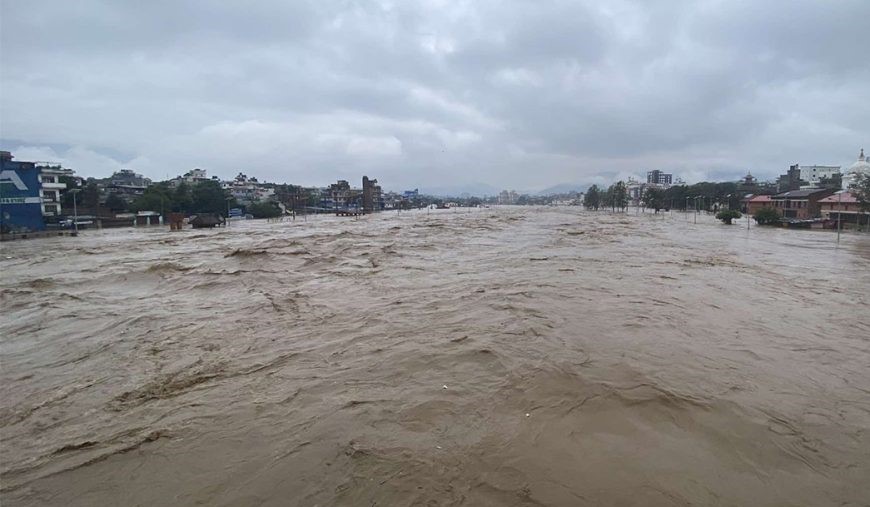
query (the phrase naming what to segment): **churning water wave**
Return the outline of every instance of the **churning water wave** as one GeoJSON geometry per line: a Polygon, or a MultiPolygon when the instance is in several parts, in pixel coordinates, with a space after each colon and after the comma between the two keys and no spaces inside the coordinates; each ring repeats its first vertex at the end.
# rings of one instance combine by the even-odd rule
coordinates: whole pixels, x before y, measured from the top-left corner
{"type": "Polygon", "coordinates": [[[607,214],[567,208],[515,208],[385,213],[360,219],[322,217],[283,223],[239,222],[224,230],[170,232],[156,229],[89,231],[77,237],[13,242],[1,247],[0,494],[4,505],[794,505],[870,505],[870,235],[847,234],[838,247],[830,233],[721,225],[704,215],[696,225],[683,214],[607,214]]]}

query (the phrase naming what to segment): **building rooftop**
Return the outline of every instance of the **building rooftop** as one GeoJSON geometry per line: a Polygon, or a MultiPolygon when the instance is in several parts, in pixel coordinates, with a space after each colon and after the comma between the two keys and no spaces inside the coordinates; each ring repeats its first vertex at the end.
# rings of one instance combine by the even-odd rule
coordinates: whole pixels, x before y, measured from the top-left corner
{"type": "Polygon", "coordinates": [[[842,191],[832,195],[819,200],[819,203],[836,203],[840,202],[845,203],[857,203],[858,201],[857,196],[849,191],[842,191]]]}
{"type": "Polygon", "coordinates": [[[770,195],[755,195],[748,199],[747,198],[747,202],[755,203],[762,202],[768,202],[772,201],[772,199],[770,195]]]}
{"type": "Polygon", "coordinates": [[[814,188],[810,189],[806,189],[796,190],[780,193],[772,197],[774,198],[801,198],[808,197],[817,193],[828,192],[831,191],[827,189],[814,188]]]}

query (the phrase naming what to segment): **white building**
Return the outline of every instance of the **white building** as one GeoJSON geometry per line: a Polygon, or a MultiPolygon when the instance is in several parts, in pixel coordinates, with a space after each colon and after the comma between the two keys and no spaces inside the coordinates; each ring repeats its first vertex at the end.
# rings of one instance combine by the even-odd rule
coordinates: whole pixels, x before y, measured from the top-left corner
{"type": "Polygon", "coordinates": [[[799,166],[800,172],[800,179],[808,183],[808,187],[817,187],[820,183],[822,179],[830,179],[835,175],[840,174],[840,166],[830,166],[813,165],[809,166],[799,166]]]}
{"type": "Polygon", "coordinates": [[[645,186],[647,185],[640,182],[633,177],[629,177],[626,183],[627,192],[632,205],[637,206],[640,204],[645,186]]]}
{"type": "Polygon", "coordinates": [[[850,186],[856,183],[860,175],[870,176],[870,163],[865,156],[863,148],[860,151],[857,161],[847,170],[842,182],[842,188],[846,190],[850,186]]]}
{"type": "Polygon", "coordinates": [[[189,184],[193,184],[203,180],[207,180],[208,179],[206,170],[198,168],[194,168],[186,173],[183,177],[185,181],[189,184]]]}
{"type": "Polygon", "coordinates": [[[40,170],[38,178],[41,183],[40,195],[41,201],[42,213],[44,217],[60,216],[61,212],[61,201],[60,199],[62,191],[66,189],[66,184],[60,181],[60,176],[68,176],[72,177],[75,173],[70,169],[64,169],[59,164],[41,163],[37,163],[37,166],[40,170]]]}
{"type": "Polygon", "coordinates": [[[241,204],[248,204],[273,197],[275,193],[273,186],[260,183],[256,177],[250,177],[240,172],[233,180],[221,182],[222,188],[227,191],[241,204]]]}

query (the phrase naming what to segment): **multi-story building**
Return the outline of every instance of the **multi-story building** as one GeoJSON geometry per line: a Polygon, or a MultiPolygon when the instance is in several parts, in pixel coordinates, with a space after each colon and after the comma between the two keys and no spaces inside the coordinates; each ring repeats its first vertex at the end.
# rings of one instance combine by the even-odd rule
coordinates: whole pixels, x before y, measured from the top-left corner
{"type": "Polygon", "coordinates": [[[112,174],[110,177],[103,181],[104,188],[107,193],[119,195],[129,201],[137,196],[141,196],[144,192],[152,183],[150,179],[129,169],[122,169],[112,174]]]}
{"type": "Polygon", "coordinates": [[[112,174],[109,178],[109,184],[118,186],[147,187],[151,185],[152,181],[148,178],[129,169],[122,169],[112,174]]]}
{"type": "Polygon", "coordinates": [[[372,212],[381,211],[384,207],[383,192],[381,186],[377,184],[377,179],[370,179],[366,176],[363,176],[362,181],[362,186],[363,210],[366,212],[372,212]]]}
{"type": "Polygon", "coordinates": [[[795,164],[790,166],[788,171],[784,174],[779,176],[777,183],[777,192],[782,193],[790,191],[795,191],[801,188],[801,186],[806,185],[807,182],[801,179],[801,172],[799,164],[795,164]]]}
{"type": "Polygon", "coordinates": [[[61,177],[67,177],[74,178],[74,171],[70,169],[66,169],[57,164],[42,162],[37,162],[36,166],[39,171],[39,180],[41,184],[40,193],[42,214],[49,221],[54,221],[57,217],[61,215],[61,195],[63,190],[67,189],[67,184],[61,180],[61,177]]]}
{"type": "Polygon", "coordinates": [[[820,186],[823,180],[828,180],[840,176],[840,166],[830,166],[813,165],[809,166],[798,166],[800,169],[800,179],[806,182],[805,187],[808,188],[814,188],[820,186]]]}
{"type": "Polygon", "coordinates": [[[45,229],[42,206],[40,171],[33,162],[14,161],[11,153],[7,151],[0,151],[0,232],[6,233],[40,231],[45,229]]]}
{"type": "Polygon", "coordinates": [[[665,173],[659,170],[653,170],[647,172],[647,184],[659,185],[666,188],[672,185],[673,175],[669,173],[665,173]]]}
{"type": "Polygon", "coordinates": [[[839,220],[842,228],[857,228],[865,224],[870,225],[870,211],[863,211],[856,194],[847,190],[842,190],[826,197],[818,201],[821,208],[821,217],[828,220],[839,220]]]}
{"type": "Polygon", "coordinates": [[[207,171],[199,168],[195,168],[181,175],[169,180],[169,185],[173,188],[177,188],[182,182],[190,186],[199,182],[211,179],[211,180],[220,181],[217,177],[208,178],[207,171]]]}
{"type": "MultiPolygon", "coordinates": [[[[831,180],[836,181],[840,176],[840,166],[824,166],[818,165],[802,166],[798,163],[790,166],[788,171],[777,179],[777,191],[781,193],[801,189],[807,189],[818,188],[828,182],[827,186],[831,186],[831,180]]],[[[832,186],[839,186],[835,184],[832,186]]]]}
{"type": "Polygon", "coordinates": [[[743,212],[750,215],[753,215],[764,208],[774,207],[773,200],[770,195],[754,195],[750,194],[741,200],[743,212]]]}
{"type": "Polygon", "coordinates": [[[360,205],[362,190],[352,188],[347,180],[339,180],[335,183],[330,185],[327,189],[327,194],[329,197],[328,206],[335,210],[343,210],[358,209],[360,205]]]}
{"type": "Polygon", "coordinates": [[[272,198],[275,194],[275,188],[274,184],[268,184],[260,183],[256,177],[249,177],[243,173],[239,173],[233,180],[221,182],[221,187],[236,199],[240,204],[245,205],[258,201],[272,198]]]}
{"type": "Polygon", "coordinates": [[[773,206],[780,211],[783,217],[793,219],[808,219],[821,217],[821,209],[820,200],[834,193],[833,189],[799,189],[785,192],[772,196],[773,206]]]}
{"type": "Polygon", "coordinates": [[[207,171],[199,168],[194,168],[183,175],[184,180],[188,183],[196,183],[200,181],[208,179],[207,171]]]}
{"type": "Polygon", "coordinates": [[[629,177],[626,183],[626,188],[631,205],[636,206],[640,204],[646,184],[640,182],[633,177],[629,177]]]}

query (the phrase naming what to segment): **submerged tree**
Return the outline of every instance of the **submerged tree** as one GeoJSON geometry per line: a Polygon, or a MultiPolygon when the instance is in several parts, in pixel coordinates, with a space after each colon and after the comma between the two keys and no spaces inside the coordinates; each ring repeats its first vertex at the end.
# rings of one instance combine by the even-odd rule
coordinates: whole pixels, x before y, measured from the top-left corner
{"type": "Polygon", "coordinates": [[[131,211],[154,211],[162,214],[173,209],[172,202],[172,193],[167,184],[163,183],[157,183],[146,188],[143,193],[134,200],[130,206],[131,211]]]}
{"type": "Polygon", "coordinates": [[[246,211],[256,218],[271,218],[281,216],[282,212],[277,203],[273,201],[259,201],[248,206],[246,211]]]}
{"type": "Polygon", "coordinates": [[[650,187],[645,189],[642,198],[642,202],[645,207],[654,209],[656,214],[661,209],[665,207],[665,190],[650,187]]]}
{"type": "Polygon", "coordinates": [[[221,187],[217,181],[209,180],[199,182],[193,186],[191,193],[192,202],[190,212],[197,213],[206,213],[225,214],[228,207],[232,207],[236,201],[228,195],[221,187]]]}
{"type": "Polygon", "coordinates": [[[757,224],[762,225],[771,225],[779,223],[781,218],[781,214],[776,208],[768,207],[764,207],[755,212],[753,217],[757,224]]]}
{"type": "Polygon", "coordinates": [[[600,203],[600,191],[598,186],[594,184],[589,188],[584,196],[584,200],[583,205],[588,209],[593,209],[598,210],[600,203]]]}
{"type": "Polygon", "coordinates": [[[625,183],[620,180],[616,184],[612,186],[612,195],[613,207],[623,210],[628,207],[629,200],[628,191],[625,183]]]}
{"type": "Polygon", "coordinates": [[[716,213],[716,218],[720,220],[724,223],[730,225],[732,224],[732,220],[741,218],[742,214],[738,211],[734,210],[724,210],[716,213]]]}

